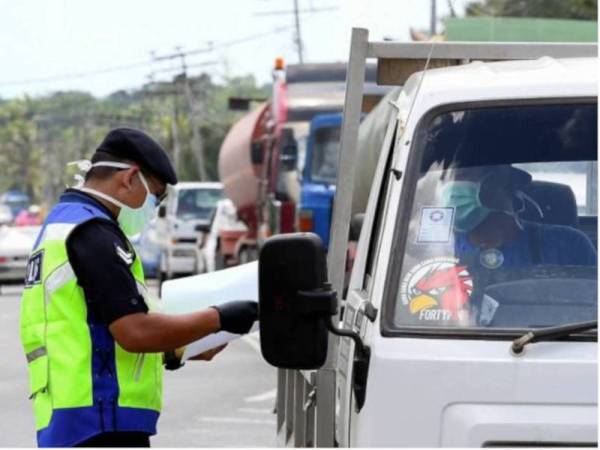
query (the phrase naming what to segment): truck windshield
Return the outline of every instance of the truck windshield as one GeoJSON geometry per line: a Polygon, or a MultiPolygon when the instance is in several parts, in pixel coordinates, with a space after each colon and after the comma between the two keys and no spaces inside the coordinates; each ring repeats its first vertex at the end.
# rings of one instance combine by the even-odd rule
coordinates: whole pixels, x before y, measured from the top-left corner
{"type": "Polygon", "coordinates": [[[335,184],[337,175],[338,159],[340,140],[340,126],[326,127],[315,130],[314,145],[312,157],[311,176],[313,181],[331,184],[335,184]]]}
{"type": "Polygon", "coordinates": [[[222,189],[184,189],[179,192],[178,197],[178,201],[176,215],[179,219],[186,220],[209,220],[216,207],[217,203],[223,196],[222,189]]]}
{"type": "Polygon", "coordinates": [[[529,329],[593,320],[597,317],[597,104],[591,101],[578,104],[560,104],[493,106],[441,112],[423,121],[413,148],[413,178],[408,177],[405,187],[412,194],[409,220],[399,220],[405,227],[398,235],[405,239],[403,255],[398,255],[397,286],[393,322],[395,327],[529,329]]]}

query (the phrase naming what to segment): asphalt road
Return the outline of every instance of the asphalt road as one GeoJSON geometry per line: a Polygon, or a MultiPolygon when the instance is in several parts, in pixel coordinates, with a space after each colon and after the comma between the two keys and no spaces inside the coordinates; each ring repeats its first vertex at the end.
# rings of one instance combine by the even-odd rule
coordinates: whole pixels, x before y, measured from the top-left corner
{"type": "MultiPolygon", "coordinates": [[[[163,412],[159,421],[158,435],[152,438],[152,445],[156,447],[275,447],[275,416],[272,412],[275,400],[276,371],[261,359],[257,335],[250,335],[232,343],[211,362],[188,362],[186,366],[177,371],[165,373],[163,412]]],[[[2,358],[0,365],[0,447],[35,447],[35,435],[33,415],[28,399],[28,381],[25,361],[21,348],[18,335],[20,286],[1,286],[0,291],[0,354],[2,358]]]]}

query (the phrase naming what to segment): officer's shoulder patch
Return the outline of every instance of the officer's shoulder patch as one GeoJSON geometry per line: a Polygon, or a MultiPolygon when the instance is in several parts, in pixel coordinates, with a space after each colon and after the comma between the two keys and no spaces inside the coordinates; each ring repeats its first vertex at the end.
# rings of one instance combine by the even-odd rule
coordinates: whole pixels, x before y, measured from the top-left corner
{"type": "Polygon", "coordinates": [[[129,252],[123,249],[119,244],[115,243],[114,245],[117,256],[123,261],[124,261],[126,265],[131,266],[133,262],[134,258],[134,254],[133,252],[129,252]]]}
{"type": "Polygon", "coordinates": [[[42,279],[42,266],[44,250],[42,250],[32,254],[29,259],[26,269],[26,274],[24,282],[25,288],[29,288],[37,284],[40,284],[42,279]]]}

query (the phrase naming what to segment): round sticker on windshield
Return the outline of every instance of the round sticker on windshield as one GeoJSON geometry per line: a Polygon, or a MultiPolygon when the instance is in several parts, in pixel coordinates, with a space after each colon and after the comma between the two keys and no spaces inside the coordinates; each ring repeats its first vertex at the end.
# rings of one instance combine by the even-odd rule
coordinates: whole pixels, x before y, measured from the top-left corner
{"type": "Polygon", "coordinates": [[[504,254],[498,249],[493,248],[485,250],[480,253],[480,261],[481,265],[488,269],[496,269],[502,266],[504,262],[504,254]]]}
{"type": "Polygon", "coordinates": [[[410,314],[423,321],[441,321],[462,320],[463,313],[466,309],[473,290],[473,283],[472,278],[465,266],[459,264],[458,259],[451,257],[437,257],[423,261],[411,269],[405,276],[400,287],[402,304],[408,307],[410,314]]]}

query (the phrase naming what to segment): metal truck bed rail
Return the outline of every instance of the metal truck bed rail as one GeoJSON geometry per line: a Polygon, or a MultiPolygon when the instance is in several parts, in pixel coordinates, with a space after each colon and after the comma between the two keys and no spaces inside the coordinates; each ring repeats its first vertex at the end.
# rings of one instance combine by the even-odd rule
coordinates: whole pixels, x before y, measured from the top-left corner
{"type": "MultiPolygon", "coordinates": [[[[402,85],[410,75],[424,69],[426,61],[430,59],[429,67],[436,67],[459,64],[476,60],[486,61],[536,59],[546,56],[558,58],[597,56],[597,44],[551,43],[429,43],[369,42],[367,29],[354,28],[352,32],[341,134],[341,145],[328,260],[328,275],[333,288],[339,293],[343,292],[348,237],[354,181],[360,119],[367,59],[377,59],[377,84],[402,85]]],[[[327,361],[322,369],[312,372],[279,369],[278,375],[277,411],[278,445],[302,447],[333,447],[335,443],[335,363],[338,341],[334,336],[330,335],[327,361]]]]}

